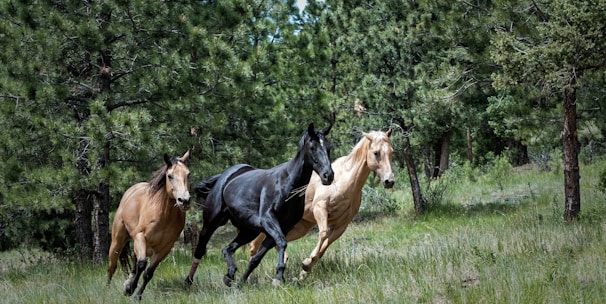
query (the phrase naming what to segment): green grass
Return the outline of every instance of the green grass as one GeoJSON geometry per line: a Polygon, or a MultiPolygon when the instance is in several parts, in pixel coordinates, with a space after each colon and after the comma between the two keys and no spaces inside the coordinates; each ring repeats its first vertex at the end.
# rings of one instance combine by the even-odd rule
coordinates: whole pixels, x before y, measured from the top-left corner
{"type": "MultiPolygon", "coordinates": [[[[191,253],[188,247],[179,244],[158,268],[143,296],[143,302],[164,303],[469,303],[602,303],[606,296],[606,195],[598,188],[600,170],[606,162],[581,167],[582,209],[581,220],[571,223],[563,222],[563,179],[556,174],[532,169],[513,169],[498,183],[488,175],[469,181],[463,174],[444,177],[443,182],[447,184],[440,202],[431,206],[430,212],[422,217],[413,217],[409,190],[399,189],[387,192],[399,204],[395,212],[369,214],[354,222],[340,239],[331,246],[309,276],[303,281],[294,280],[300,271],[300,263],[313,249],[317,237],[315,233],[289,244],[288,250],[290,257],[286,273],[288,280],[282,287],[272,287],[271,282],[275,272],[276,252],[271,251],[252,275],[248,284],[238,289],[225,287],[221,281],[226,269],[220,250],[233,235],[233,229],[226,225],[211,241],[207,256],[202,260],[192,287],[188,289],[183,282],[191,264],[191,253]]],[[[110,286],[106,286],[106,265],[82,264],[39,252],[13,251],[0,253],[0,303],[129,303],[129,299],[122,295],[121,287],[126,275],[117,272],[110,286]]],[[[238,250],[236,257],[241,275],[246,266],[246,254],[238,250]]]]}

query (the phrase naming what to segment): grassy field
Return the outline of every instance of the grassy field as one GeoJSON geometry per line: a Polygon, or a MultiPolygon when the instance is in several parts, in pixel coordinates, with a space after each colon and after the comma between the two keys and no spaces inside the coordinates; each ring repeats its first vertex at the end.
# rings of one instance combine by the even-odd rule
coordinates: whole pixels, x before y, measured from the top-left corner
{"type": "MultiPolygon", "coordinates": [[[[252,275],[248,284],[240,288],[228,288],[221,282],[226,269],[220,250],[234,234],[229,226],[223,227],[211,241],[207,256],[202,260],[192,287],[188,289],[183,283],[191,262],[191,250],[180,243],[159,267],[143,296],[143,302],[154,303],[457,303],[603,303],[606,296],[606,195],[600,185],[599,176],[606,167],[606,161],[581,167],[582,219],[571,224],[563,222],[563,175],[539,170],[533,167],[489,169],[482,173],[460,168],[434,185],[430,212],[422,217],[413,217],[410,195],[404,180],[396,190],[387,191],[393,202],[387,207],[366,206],[359,218],[329,250],[310,275],[303,281],[295,280],[300,270],[299,264],[313,249],[317,237],[315,233],[289,244],[288,250],[290,257],[286,273],[289,280],[283,286],[273,287],[270,282],[275,273],[276,251],[270,252],[252,275]]],[[[0,303],[126,303],[131,301],[122,295],[121,288],[125,275],[118,271],[110,286],[106,286],[106,265],[88,265],[66,260],[59,256],[33,251],[0,252],[0,303]]],[[[238,250],[239,268],[237,275],[241,275],[246,266],[246,254],[238,250]]]]}

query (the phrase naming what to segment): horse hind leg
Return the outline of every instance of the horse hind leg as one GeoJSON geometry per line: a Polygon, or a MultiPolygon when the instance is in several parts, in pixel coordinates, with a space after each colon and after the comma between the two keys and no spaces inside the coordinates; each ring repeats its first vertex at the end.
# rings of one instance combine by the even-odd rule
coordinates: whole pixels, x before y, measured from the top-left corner
{"type": "Polygon", "coordinates": [[[252,242],[249,243],[249,251],[248,249],[249,260],[253,258],[252,257],[256,255],[260,247],[264,240],[265,240],[266,236],[264,233],[260,233],[252,242]]]}
{"type": "MultiPolygon", "coordinates": [[[[107,285],[109,285],[117,267],[119,257],[123,264],[122,257],[124,253],[129,251],[128,236],[125,230],[123,231],[119,231],[119,228],[114,228],[115,233],[112,237],[112,242],[110,246],[109,255],[108,276],[107,285]]],[[[126,265],[122,264],[123,268],[126,265]]]]}
{"type": "Polygon", "coordinates": [[[224,284],[228,286],[231,286],[234,280],[237,267],[233,255],[237,249],[253,240],[259,233],[257,232],[240,230],[238,234],[234,240],[221,250],[225,259],[227,265],[228,271],[223,280],[224,284]]]}
{"type": "Polygon", "coordinates": [[[204,223],[201,232],[199,233],[197,245],[193,255],[193,259],[191,267],[187,277],[186,276],[185,282],[188,286],[192,284],[195,273],[197,270],[200,261],[207,251],[207,245],[210,239],[214,233],[218,228],[226,223],[227,218],[223,216],[220,216],[207,223],[209,224],[204,223]]]}
{"type": "Polygon", "coordinates": [[[272,238],[268,238],[264,235],[264,239],[261,245],[257,249],[254,255],[250,260],[247,268],[242,277],[241,281],[242,283],[246,282],[251,273],[256,269],[265,255],[271,248],[275,246],[275,242],[272,238]]]}

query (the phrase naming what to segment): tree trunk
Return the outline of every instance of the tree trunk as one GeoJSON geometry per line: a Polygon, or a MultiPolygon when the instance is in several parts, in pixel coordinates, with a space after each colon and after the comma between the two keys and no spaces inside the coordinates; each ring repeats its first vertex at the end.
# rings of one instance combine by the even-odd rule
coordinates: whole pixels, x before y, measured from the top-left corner
{"type": "Polygon", "coordinates": [[[471,165],[472,163],[473,165],[473,138],[471,132],[472,131],[468,128],[466,131],[467,135],[467,159],[471,165]]]}
{"type": "Polygon", "coordinates": [[[570,221],[578,218],[580,211],[580,189],[579,182],[580,178],[578,161],[579,145],[577,133],[576,114],[576,92],[574,85],[576,81],[573,79],[572,85],[564,90],[564,127],[563,132],[564,166],[565,198],[565,211],[564,216],[565,220],[570,221]]]}
{"type": "Polygon", "coordinates": [[[92,200],[90,194],[83,190],[79,190],[76,194],[74,201],[76,208],[75,220],[74,222],[76,230],[76,240],[80,247],[78,258],[84,262],[89,262],[93,255],[93,245],[92,216],[91,217],[92,209],[92,200]]]}
{"type": "MultiPolygon", "coordinates": [[[[109,178],[105,176],[105,180],[99,182],[94,203],[94,218],[95,222],[94,231],[94,246],[93,263],[99,263],[104,262],[109,253],[109,249],[111,241],[110,231],[109,214],[110,199],[109,178]]],[[[99,73],[99,86],[100,92],[106,94],[111,93],[111,84],[113,72],[111,67],[112,63],[112,53],[110,49],[110,44],[113,38],[112,36],[106,36],[104,40],[106,44],[104,49],[100,50],[98,59],[99,73]]],[[[98,164],[98,170],[103,171],[109,166],[110,142],[107,138],[103,146],[103,153],[98,164]]],[[[111,9],[101,12],[99,19],[100,23],[100,28],[104,28],[108,27],[111,19],[111,9]]]]}
{"type": "Polygon", "coordinates": [[[433,177],[433,167],[434,167],[431,160],[432,156],[432,151],[433,150],[428,147],[426,147],[422,150],[424,151],[423,156],[424,154],[423,165],[425,176],[428,182],[430,182],[433,177]]]}
{"type": "Polygon", "coordinates": [[[94,248],[93,263],[102,263],[108,255],[111,238],[110,239],[109,216],[109,185],[106,183],[100,183],[98,187],[98,192],[94,200],[94,248]]]}
{"type": "Polygon", "coordinates": [[[404,143],[404,159],[407,166],[410,183],[413,196],[415,214],[420,215],[424,213],[425,208],[421,190],[417,176],[416,169],[412,155],[410,143],[409,138],[405,136],[404,143]]]}
{"type": "Polygon", "coordinates": [[[449,167],[450,142],[451,140],[452,131],[450,130],[443,134],[442,139],[440,150],[439,164],[438,177],[441,177],[449,167]]]}
{"type": "MultiPolygon", "coordinates": [[[[109,214],[110,199],[109,182],[103,181],[98,185],[97,194],[94,201],[94,217],[95,221],[94,238],[94,248],[93,263],[102,263],[108,255],[111,241],[110,233],[109,214]]],[[[105,170],[109,161],[109,142],[106,142],[104,146],[104,152],[99,164],[99,170],[105,170]]]]}

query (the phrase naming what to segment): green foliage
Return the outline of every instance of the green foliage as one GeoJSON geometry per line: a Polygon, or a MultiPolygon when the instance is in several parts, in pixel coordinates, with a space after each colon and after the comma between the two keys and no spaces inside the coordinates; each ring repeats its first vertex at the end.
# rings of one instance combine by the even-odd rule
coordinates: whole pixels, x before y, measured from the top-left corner
{"type": "Polygon", "coordinates": [[[598,188],[605,196],[606,194],[606,169],[603,169],[600,173],[599,177],[599,181],[598,188]]]}
{"type": "MultiPolygon", "coordinates": [[[[417,164],[430,157],[447,133],[451,138],[450,154],[454,160],[466,157],[466,130],[473,136],[474,163],[463,168],[452,166],[453,175],[446,180],[452,188],[463,181],[494,182],[505,169],[495,169],[493,181],[478,177],[481,167],[502,153],[510,138],[520,142],[538,157],[560,145],[561,106],[559,90],[573,72],[578,74],[579,134],[587,162],[602,154],[606,121],[599,110],[604,108],[603,89],[606,79],[603,67],[604,4],[587,1],[499,1],[455,2],[442,0],[362,2],[358,1],[310,1],[301,16],[292,1],[235,1],[167,2],[118,1],[53,3],[1,2],[0,12],[0,128],[8,131],[0,133],[0,249],[16,246],[22,241],[69,247],[75,201],[81,193],[95,193],[101,184],[110,185],[110,209],[115,209],[124,190],[133,183],[147,180],[162,163],[162,154],[179,155],[191,146],[195,147],[190,165],[193,183],[237,163],[249,163],[258,167],[271,167],[292,157],[300,134],[310,121],[322,128],[330,111],[336,112],[337,120],[330,137],[334,144],[333,157],[347,154],[363,131],[393,129],[394,163],[401,165],[404,146],[402,133],[407,132],[417,164]],[[55,236],[41,242],[37,226],[53,230],[55,236]]],[[[390,212],[404,208],[382,190],[366,187],[368,205],[390,212]]],[[[445,193],[438,188],[426,190],[438,199],[445,193]]]]}
{"type": "Polygon", "coordinates": [[[361,218],[374,217],[374,216],[394,214],[398,211],[400,206],[397,201],[389,192],[390,191],[381,187],[374,187],[367,184],[362,188],[362,201],[359,212],[361,218]]]}
{"type": "Polygon", "coordinates": [[[445,195],[447,195],[451,183],[450,179],[446,177],[443,177],[428,183],[427,187],[423,193],[423,197],[425,201],[427,212],[434,212],[440,209],[440,207],[448,203],[445,199],[445,195]]]}
{"type": "Polygon", "coordinates": [[[490,181],[498,185],[501,190],[503,190],[503,183],[509,176],[511,172],[512,167],[508,160],[505,156],[500,156],[495,159],[494,162],[488,171],[488,177],[490,181]]]}

